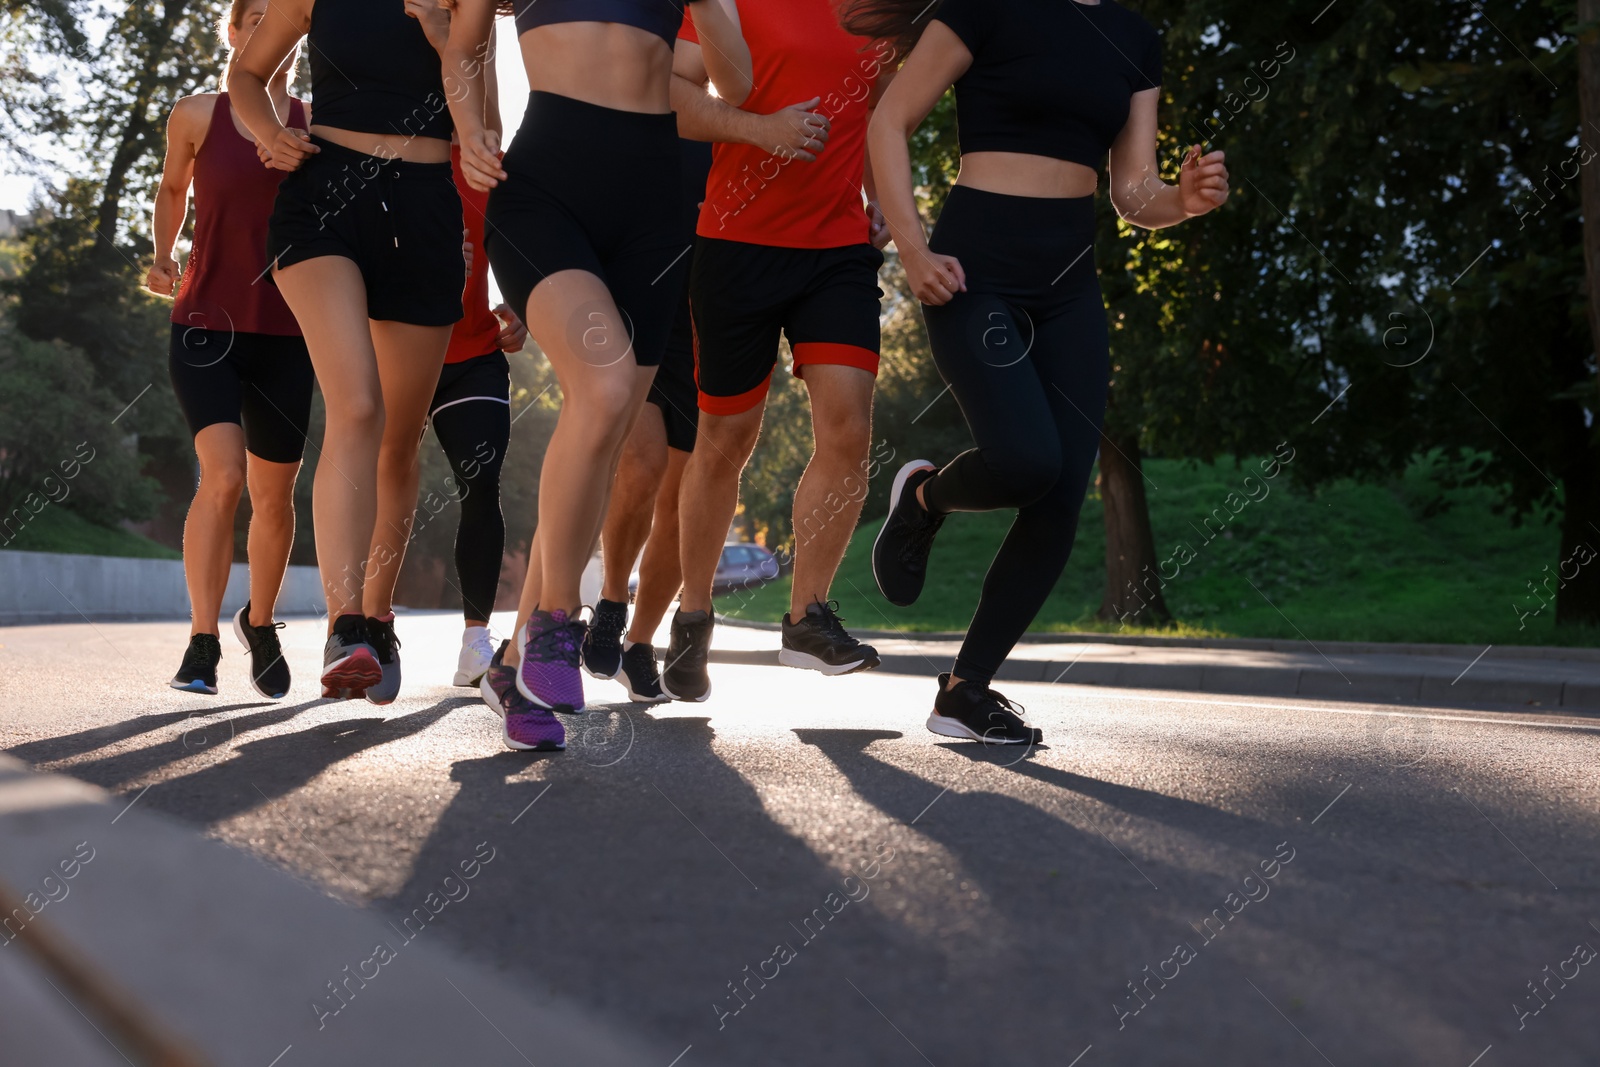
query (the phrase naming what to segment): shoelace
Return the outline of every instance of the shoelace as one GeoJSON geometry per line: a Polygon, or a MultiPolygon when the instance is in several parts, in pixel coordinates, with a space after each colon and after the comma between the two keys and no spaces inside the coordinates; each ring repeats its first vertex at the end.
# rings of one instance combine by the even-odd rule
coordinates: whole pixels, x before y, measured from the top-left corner
{"type": "Polygon", "coordinates": [[[186,652],[182,666],[186,669],[199,666],[207,659],[215,661],[221,659],[221,648],[220,641],[215,635],[205,634],[196,634],[192,639],[186,652]]]}
{"type": "Polygon", "coordinates": [[[838,613],[839,602],[834,599],[820,605],[822,610],[816,624],[821,629],[830,636],[849,646],[861,643],[847,632],[843,624],[843,618],[838,613]]]}
{"type": "Polygon", "coordinates": [[[286,622],[275,622],[262,626],[249,626],[248,631],[255,639],[254,643],[264,652],[268,653],[275,657],[281,656],[281,645],[277,632],[286,627],[286,622]]]}
{"type": "Polygon", "coordinates": [[[591,645],[601,652],[621,652],[622,625],[610,625],[611,617],[621,613],[621,623],[626,624],[626,613],[607,612],[607,625],[601,626],[601,616],[597,610],[588,630],[588,635],[591,645]]]}
{"type": "Polygon", "coordinates": [[[578,666],[583,627],[581,622],[574,620],[542,631],[529,639],[527,649],[536,662],[557,662],[574,667],[578,666]]]}
{"type": "Polygon", "coordinates": [[[653,647],[647,644],[637,643],[624,653],[624,657],[631,656],[636,659],[646,681],[660,684],[660,675],[656,663],[653,647]]]}
{"type": "Polygon", "coordinates": [[[914,573],[919,575],[924,573],[934,537],[942,525],[943,517],[924,512],[919,520],[911,520],[912,528],[908,534],[900,556],[901,563],[914,573]]]}
{"type": "Polygon", "coordinates": [[[709,650],[708,646],[704,648],[698,640],[689,639],[683,648],[678,650],[676,655],[672,655],[674,645],[669,645],[669,658],[667,662],[668,668],[678,666],[687,671],[697,672],[705,667],[709,650]]]}
{"type": "Polygon", "coordinates": [[[983,692],[983,699],[988,710],[988,717],[992,717],[998,712],[1009,729],[1028,729],[1026,722],[1021,713],[1025,711],[1025,707],[1016,703],[993,689],[985,688],[983,692]]]}

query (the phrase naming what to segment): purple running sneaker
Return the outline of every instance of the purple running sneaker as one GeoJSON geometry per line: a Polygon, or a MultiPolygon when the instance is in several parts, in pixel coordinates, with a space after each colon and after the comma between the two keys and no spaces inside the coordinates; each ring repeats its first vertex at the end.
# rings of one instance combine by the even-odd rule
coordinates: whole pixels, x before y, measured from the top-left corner
{"type": "Polygon", "coordinates": [[[584,694],[579,666],[581,649],[587,626],[581,619],[569,619],[565,611],[558,610],[548,613],[535,610],[525,624],[522,662],[516,678],[516,686],[520,693],[537,706],[565,713],[580,713],[584,707],[584,694]]]}
{"type": "Polygon", "coordinates": [[[516,684],[517,669],[505,666],[503,660],[510,642],[502,642],[480,682],[480,692],[485,702],[503,718],[503,741],[509,749],[547,751],[565,749],[564,727],[551,710],[534,705],[521,695],[516,684]]]}

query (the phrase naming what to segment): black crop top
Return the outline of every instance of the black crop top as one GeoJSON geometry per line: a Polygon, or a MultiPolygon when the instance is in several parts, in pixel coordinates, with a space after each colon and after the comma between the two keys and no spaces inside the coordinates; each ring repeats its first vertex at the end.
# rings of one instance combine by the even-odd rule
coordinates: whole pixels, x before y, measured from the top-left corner
{"type": "Polygon", "coordinates": [[[515,0],[514,6],[516,30],[519,34],[541,25],[574,22],[612,22],[640,28],[663,38],[669,47],[673,47],[683,20],[683,13],[686,0],[515,0]]]}
{"type": "Polygon", "coordinates": [[[417,20],[405,14],[401,0],[314,0],[308,37],[315,123],[358,132],[449,139],[453,126],[441,77],[441,60],[417,20]]]}
{"type": "Polygon", "coordinates": [[[1111,0],[1092,5],[1070,0],[944,0],[933,17],[953,30],[973,55],[972,65],[955,84],[958,136],[961,152],[1001,151],[1041,155],[1100,169],[1109,149],[1127,121],[1131,94],[1160,86],[1162,76],[1159,34],[1140,16],[1111,0]]]}

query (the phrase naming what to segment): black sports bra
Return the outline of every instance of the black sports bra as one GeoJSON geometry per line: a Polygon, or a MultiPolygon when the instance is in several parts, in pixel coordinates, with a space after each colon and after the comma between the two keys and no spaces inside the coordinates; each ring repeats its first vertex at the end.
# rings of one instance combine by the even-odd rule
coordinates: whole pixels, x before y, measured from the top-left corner
{"type": "Polygon", "coordinates": [[[453,126],[442,82],[440,57],[428,41],[419,21],[406,15],[400,0],[314,0],[308,37],[315,123],[358,132],[449,139],[453,126]]]}
{"type": "Polygon", "coordinates": [[[933,17],[953,30],[973,55],[972,65],[955,84],[958,134],[961,152],[1006,151],[1058,158],[1099,169],[1128,118],[1131,95],[1161,85],[1162,72],[1159,35],[1142,17],[1112,0],[1090,5],[1071,0],[944,0],[933,17]]]}
{"type": "Polygon", "coordinates": [[[571,22],[610,22],[633,26],[662,37],[671,48],[676,40],[682,20],[686,0],[515,0],[514,6],[516,30],[520,34],[538,26],[571,22]]]}

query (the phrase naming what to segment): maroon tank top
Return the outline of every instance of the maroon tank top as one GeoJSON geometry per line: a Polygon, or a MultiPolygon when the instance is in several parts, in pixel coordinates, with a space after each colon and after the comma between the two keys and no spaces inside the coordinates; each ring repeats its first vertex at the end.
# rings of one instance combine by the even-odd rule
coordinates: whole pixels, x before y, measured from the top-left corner
{"type": "MultiPolygon", "coordinates": [[[[279,184],[287,172],[265,168],[256,153],[254,141],[240,134],[234,125],[227,93],[217,95],[207,134],[195,158],[193,178],[194,238],[172,314],[173,323],[220,331],[295,336],[302,332],[275,285],[265,275],[267,230],[279,184]]],[[[307,127],[301,101],[291,98],[289,126],[302,129],[307,127]]]]}

